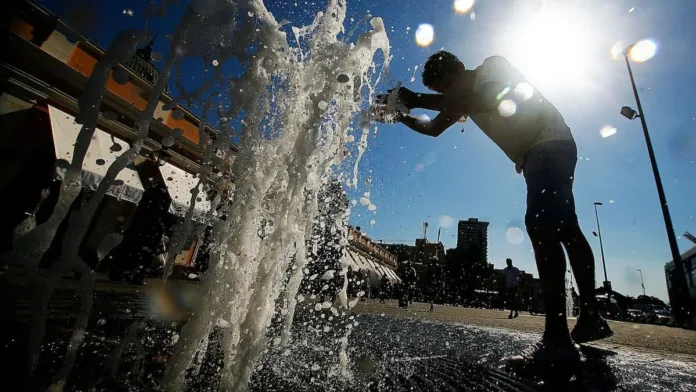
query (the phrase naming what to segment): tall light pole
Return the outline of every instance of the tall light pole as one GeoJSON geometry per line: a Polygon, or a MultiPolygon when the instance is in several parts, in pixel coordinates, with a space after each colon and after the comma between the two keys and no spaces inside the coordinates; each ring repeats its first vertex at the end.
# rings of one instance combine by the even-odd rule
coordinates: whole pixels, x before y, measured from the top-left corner
{"type": "Polygon", "coordinates": [[[640,274],[641,278],[641,285],[643,290],[643,294],[645,297],[646,293],[644,283],[642,271],[641,269],[637,269],[637,270],[640,274]]]}
{"type": "Polygon", "coordinates": [[[675,294],[675,298],[671,298],[676,308],[676,320],[682,324],[690,322],[688,304],[684,303],[684,299],[687,295],[687,289],[685,273],[673,226],[671,217],[656,160],[645,117],[632,71],[629,58],[630,55],[638,55],[643,60],[649,59],[655,52],[655,44],[649,41],[641,41],[624,48],[623,54],[629,75],[638,111],[634,110],[627,106],[622,107],[621,114],[631,120],[639,117],[641,122],[654,177],[655,181],[673,261],[675,266],[671,281],[675,294]]]}
{"type": "Polygon", "coordinates": [[[597,207],[604,204],[601,202],[594,202],[594,206],[595,210],[597,225],[598,235],[600,244],[600,248],[603,266],[604,278],[604,286],[607,291],[607,296],[611,290],[610,284],[608,280],[607,275],[605,259],[603,247],[603,243],[601,234],[601,230],[598,215],[597,207]]]}

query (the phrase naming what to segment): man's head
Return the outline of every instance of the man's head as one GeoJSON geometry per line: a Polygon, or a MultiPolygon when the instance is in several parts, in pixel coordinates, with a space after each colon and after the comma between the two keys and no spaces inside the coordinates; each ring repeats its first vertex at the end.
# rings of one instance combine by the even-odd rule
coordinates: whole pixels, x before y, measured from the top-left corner
{"type": "Polygon", "coordinates": [[[513,263],[511,258],[507,258],[506,261],[506,263],[508,267],[512,267],[513,263]]]}
{"type": "Polygon", "coordinates": [[[422,74],[422,82],[428,88],[439,93],[443,93],[449,91],[465,92],[473,88],[474,72],[467,71],[463,63],[452,53],[445,51],[440,51],[430,56],[425,62],[422,74]]]}

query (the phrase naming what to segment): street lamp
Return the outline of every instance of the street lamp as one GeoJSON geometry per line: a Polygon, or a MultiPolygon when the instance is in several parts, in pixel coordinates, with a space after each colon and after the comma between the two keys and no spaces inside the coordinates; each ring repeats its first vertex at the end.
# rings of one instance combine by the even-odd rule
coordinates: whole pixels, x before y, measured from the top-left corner
{"type": "Polygon", "coordinates": [[[642,271],[641,269],[637,269],[637,270],[640,274],[641,278],[641,285],[643,290],[643,294],[644,296],[646,295],[644,283],[642,271]]]}
{"type": "Polygon", "coordinates": [[[675,271],[672,275],[672,284],[675,290],[675,298],[671,299],[675,302],[676,314],[677,320],[682,323],[688,320],[688,316],[683,299],[686,295],[687,288],[683,265],[662,183],[650,137],[645,117],[630,64],[629,55],[639,61],[645,61],[654,55],[656,49],[655,44],[650,41],[640,41],[625,48],[622,53],[626,64],[637,106],[637,112],[629,107],[623,106],[620,112],[626,118],[631,119],[640,118],[657,189],[673,261],[675,265],[675,271]]]}
{"type": "Polygon", "coordinates": [[[606,267],[604,252],[603,247],[603,243],[601,234],[601,230],[598,215],[597,207],[604,204],[601,202],[594,202],[594,205],[596,217],[598,233],[592,232],[595,236],[599,237],[601,255],[602,259],[604,276],[604,286],[607,291],[607,295],[609,296],[611,289],[611,285],[609,281],[608,282],[606,267]]]}

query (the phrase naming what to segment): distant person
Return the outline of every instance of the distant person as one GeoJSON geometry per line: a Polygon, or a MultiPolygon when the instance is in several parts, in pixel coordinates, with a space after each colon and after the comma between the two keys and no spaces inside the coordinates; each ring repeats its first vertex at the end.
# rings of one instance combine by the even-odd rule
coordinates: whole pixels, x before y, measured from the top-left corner
{"type": "Polygon", "coordinates": [[[385,300],[387,293],[389,289],[389,285],[390,283],[386,275],[383,275],[380,281],[379,297],[380,297],[379,303],[382,304],[386,304],[385,300]]]}
{"type": "Polygon", "coordinates": [[[468,70],[454,54],[440,50],[428,58],[423,68],[422,81],[425,86],[438,94],[417,93],[402,87],[377,97],[375,120],[388,123],[399,122],[421,134],[436,137],[457,122],[469,117],[514,163],[518,173],[523,173],[527,184],[527,208],[525,223],[533,247],[546,307],[546,326],[541,341],[524,350],[518,355],[508,358],[510,364],[532,365],[544,367],[579,364],[580,356],[572,341],[580,343],[605,338],[613,335],[607,323],[599,315],[595,298],[595,267],[593,253],[579,225],[575,210],[573,186],[577,156],[576,144],[570,130],[559,111],[526,81],[523,76],[502,57],[489,57],[476,69],[468,70]],[[564,246],[577,280],[581,298],[581,312],[574,330],[569,335],[565,310],[565,293],[564,276],[566,269],[564,246]],[[430,120],[391,110],[399,106],[408,110],[418,108],[439,111],[438,115],[430,120]]]}
{"type": "Polygon", "coordinates": [[[406,271],[405,278],[405,282],[406,308],[412,304],[416,288],[417,280],[417,274],[415,268],[409,263],[406,271]]]}
{"type": "Polygon", "coordinates": [[[520,270],[514,266],[511,258],[507,258],[506,261],[507,267],[502,270],[505,277],[506,291],[506,300],[510,313],[507,319],[517,318],[519,315],[519,288],[522,277],[520,270]]]}

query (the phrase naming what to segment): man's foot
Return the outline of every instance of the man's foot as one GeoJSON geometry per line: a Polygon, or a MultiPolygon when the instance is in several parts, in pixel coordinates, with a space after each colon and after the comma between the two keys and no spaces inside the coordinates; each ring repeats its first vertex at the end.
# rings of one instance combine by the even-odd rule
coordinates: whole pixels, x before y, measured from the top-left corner
{"type": "Polygon", "coordinates": [[[512,313],[508,315],[508,319],[513,319],[513,314],[512,313]]]}
{"type": "Polygon", "coordinates": [[[519,317],[519,312],[515,312],[514,317],[515,318],[519,317]]]}
{"type": "Polygon", "coordinates": [[[614,335],[607,322],[598,315],[582,318],[584,317],[579,317],[577,322],[571,333],[571,337],[575,343],[584,343],[607,338],[614,335]]]}
{"type": "Polygon", "coordinates": [[[507,365],[517,368],[530,368],[536,371],[546,371],[551,369],[568,371],[576,369],[581,363],[581,359],[580,354],[576,347],[570,341],[561,344],[542,339],[542,340],[528,347],[518,354],[508,357],[504,359],[507,365]]]}

